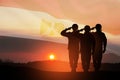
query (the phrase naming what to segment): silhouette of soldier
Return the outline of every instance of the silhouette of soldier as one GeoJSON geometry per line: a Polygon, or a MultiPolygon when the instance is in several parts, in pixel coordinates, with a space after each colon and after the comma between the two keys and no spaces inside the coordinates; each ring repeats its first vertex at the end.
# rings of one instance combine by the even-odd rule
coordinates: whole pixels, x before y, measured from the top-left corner
{"type": "Polygon", "coordinates": [[[99,70],[101,66],[102,54],[105,53],[106,49],[107,41],[107,39],[105,35],[102,31],[102,27],[101,24],[96,24],[96,26],[92,28],[92,29],[96,28],[96,32],[91,33],[93,34],[95,38],[95,43],[96,41],[95,45],[96,43],[95,47],[95,51],[93,55],[93,62],[95,70],[96,71],[98,71],[99,70]]]}
{"type": "Polygon", "coordinates": [[[90,31],[90,27],[91,26],[87,25],[83,28],[85,29],[82,29],[79,31],[84,30],[85,30],[84,34],[82,34],[80,33],[79,36],[81,48],[80,49],[81,55],[82,67],[84,71],[84,72],[88,72],[88,71],[90,64],[91,56],[94,51],[95,43],[95,39],[91,32],[90,31]]]}
{"type": "Polygon", "coordinates": [[[77,65],[79,56],[79,40],[77,36],[78,26],[77,24],[73,24],[72,27],[67,28],[61,32],[61,35],[67,37],[68,39],[68,43],[69,57],[69,61],[71,69],[72,69],[71,72],[76,72],[77,65]],[[71,29],[74,31],[70,32],[66,32],[69,30],[71,29]]]}

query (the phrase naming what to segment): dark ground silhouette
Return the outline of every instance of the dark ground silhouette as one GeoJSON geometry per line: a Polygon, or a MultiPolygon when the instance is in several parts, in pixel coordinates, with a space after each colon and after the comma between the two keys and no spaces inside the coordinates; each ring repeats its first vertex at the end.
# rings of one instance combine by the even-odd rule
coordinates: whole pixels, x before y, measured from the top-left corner
{"type": "MultiPolygon", "coordinates": [[[[89,73],[81,72],[72,73],[70,72],[58,72],[46,71],[40,70],[26,66],[29,64],[21,63],[0,63],[0,80],[112,80],[110,79],[115,80],[115,79],[119,80],[120,78],[119,76],[120,72],[120,63],[118,64],[103,64],[103,67],[101,68],[105,68],[108,69],[109,67],[109,70],[102,70],[98,72],[87,72],[89,73]]],[[[34,64],[34,63],[35,62],[31,63],[34,64]]]]}

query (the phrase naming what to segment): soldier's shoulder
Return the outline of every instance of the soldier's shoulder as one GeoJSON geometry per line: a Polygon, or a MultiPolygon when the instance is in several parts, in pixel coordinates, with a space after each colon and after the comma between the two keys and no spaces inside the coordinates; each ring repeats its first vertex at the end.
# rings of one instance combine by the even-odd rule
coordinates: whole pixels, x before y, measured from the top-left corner
{"type": "Polygon", "coordinates": [[[91,32],[91,34],[96,34],[96,32],[91,32]]]}
{"type": "Polygon", "coordinates": [[[103,35],[105,35],[105,33],[103,32],[100,33],[103,35]]]}

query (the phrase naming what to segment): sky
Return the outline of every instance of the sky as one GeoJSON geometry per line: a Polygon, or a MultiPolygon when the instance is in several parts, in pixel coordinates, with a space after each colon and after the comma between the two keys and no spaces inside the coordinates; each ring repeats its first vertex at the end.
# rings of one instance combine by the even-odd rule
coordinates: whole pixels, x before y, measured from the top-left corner
{"type": "Polygon", "coordinates": [[[104,27],[104,29],[105,31],[110,33],[119,35],[120,34],[119,29],[120,31],[120,24],[119,22],[120,16],[119,17],[120,12],[120,1],[118,0],[0,0],[0,5],[3,6],[14,7],[26,9],[36,11],[40,11],[45,12],[57,18],[61,19],[65,19],[69,20],[74,21],[80,24],[89,24],[91,26],[95,26],[96,23],[101,23],[104,27]]]}
{"type": "Polygon", "coordinates": [[[103,30],[106,34],[108,39],[111,44],[107,44],[109,45],[109,50],[110,50],[120,55],[119,53],[120,43],[120,18],[120,0],[0,0],[0,35],[6,35],[23,37],[28,38],[42,39],[49,40],[57,42],[67,42],[65,38],[60,35],[61,30],[62,30],[67,27],[69,27],[74,23],[75,23],[79,24],[79,28],[83,28],[85,25],[89,25],[92,27],[96,25],[98,23],[102,24],[103,28],[103,30]],[[113,47],[116,46],[118,47],[113,47]]]}

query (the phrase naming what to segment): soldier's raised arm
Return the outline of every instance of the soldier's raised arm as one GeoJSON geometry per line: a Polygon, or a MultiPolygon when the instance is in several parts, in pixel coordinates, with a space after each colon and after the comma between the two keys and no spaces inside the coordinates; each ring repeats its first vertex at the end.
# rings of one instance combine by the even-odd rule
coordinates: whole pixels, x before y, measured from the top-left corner
{"type": "Polygon", "coordinates": [[[69,36],[69,32],[66,31],[69,30],[73,27],[68,27],[70,28],[67,28],[61,31],[61,35],[63,36],[67,36],[65,37],[69,36]]]}

